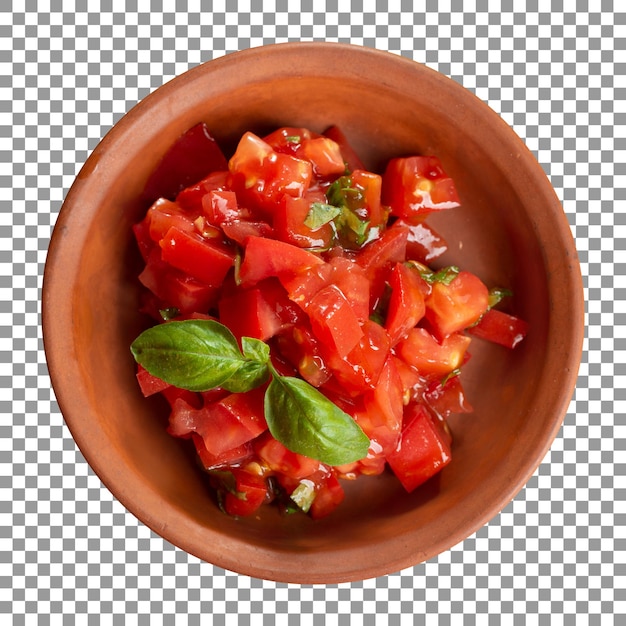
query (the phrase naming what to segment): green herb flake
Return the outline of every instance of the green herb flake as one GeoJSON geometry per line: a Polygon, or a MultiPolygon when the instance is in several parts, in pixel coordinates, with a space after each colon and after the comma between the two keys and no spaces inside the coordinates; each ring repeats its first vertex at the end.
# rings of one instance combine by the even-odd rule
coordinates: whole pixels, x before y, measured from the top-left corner
{"type": "Polygon", "coordinates": [[[315,485],[312,480],[303,479],[291,494],[290,498],[304,513],[308,512],[316,496],[315,485]]]}
{"type": "Polygon", "coordinates": [[[319,202],[314,202],[311,205],[308,213],[303,223],[309,228],[314,231],[329,223],[341,214],[341,208],[332,205],[319,202]]]}

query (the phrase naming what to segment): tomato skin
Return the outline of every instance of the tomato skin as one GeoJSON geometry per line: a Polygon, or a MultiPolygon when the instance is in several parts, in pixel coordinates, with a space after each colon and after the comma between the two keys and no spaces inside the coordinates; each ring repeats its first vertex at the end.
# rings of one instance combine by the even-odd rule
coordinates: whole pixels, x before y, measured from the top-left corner
{"type": "Polygon", "coordinates": [[[136,375],[137,381],[144,396],[147,397],[163,391],[171,385],[151,374],[140,365],[138,365],[136,375]]]}
{"type": "Polygon", "coordinates": [[[343,131],[337,126],[331,126],[323,132],[324,136],[328,137],[337,143],[340,149],[340,151],[349,171],[352,172],[356,170],[366,170],[365,166],[349,142],[343,131]]]}
{"type": "Polygon", "coordinates": [[[315,248],[324,249],[330,246],[334,236],[332,226],[328,223],[314,230],[304,224],[313,201],[326,201],[322,193],[322,199],[314,199],[310,193],[301,198],[295,198],[285,194],[276,207],[273,217],[273,225],[277,238],[285,242],[304,248],[315,248]]]}
{"type": "Polygon", "coordinates": [[[449,445],[425,406],[417,404],[412,406],[406,417],[406,424],[403,428],[401,437],[396,450],[388,455],[387,462],[407,492],[413,491],[446,466],[451,461],[451,453],[449,445]]]}
{"type": "Polygon", "coordinates": [[[267,427],[264,417],[263,404],[264,390],[256,389],[250,392],[229,394],[224,398],[215,402],[207,403],[199,409],[192,407],[183,399],[174,400],[168,432],[177,436],[183,436],[194,432],[201,436],[209,453],[215,456],[219,456],[252,440],[265,431],[267,427]]]}
{"type": "Polygon", "coordinates": [[[496,309],[489,309],[480,319],[478,324],[468,329],[468,332],[474,336],[487,340],[505,347],[511,349],[515,348],[525,337],[528,331],[528,323],[517,317],[496,309]]]}
{"type": "Polygon", "coordinates": [[[267,466],[271,470],[287,476],[295,480],[299,480],[312,474],[320,467],[320,462],[289,450],[281,443],[272,437],[269,432],[260,437],[254,444],[255,450],[259,457],[267,466]]]}
{"type": "Polygon", "coordinates": [[[466,396],[461,381],[460,376],[456,375],[443,382],[439,381],[431,381],[423,395],[425,401],[435,414],[445,421],[452,414],[470,413],[474,411],[466,396]]]}
{"type": "Polygon", "coordinates": [[[415,368],[423,375],[429,375],[444,376],[461,366],[471,339],[463,334],[457,333],[450,335],[440,342],[424,328],[417,327],[410,330],[405,338],[398,343],[396,351],[406,363],[415,368]]]}
{"type": "Polygon", "coordinates": [[[460,202],[456,189],[452,180],[444,171],[439,159],[433,156],[415,156],[390,159],[383,176],[383,203],[389,206],[393,215],[413,221],[420,221],[432,211],[453,208],[459,206],[460,202]]]}
{"type": "Polygon", "coordinates": [[[216,302],[217,294],[217,288],[207,285],[171,266],[162,259],[160,248],[156,248],[151,253],[142,272],[139,276],[139,281],[157,297],[160,302],[156,305],[155,318],[160,319],[156,314],[159,308],[175,307],[183,314],[208,311],[211,306],[216,302]]]}
{"type": "Polygon", "coordinates": [[[247,241],[243,261],[240,266],[239,277],[240,284],[244,287],[252,286],[261,280],[275,276],[279,278],[284,275],[290,276],[295,273],[304,271],[323,263],[322,259],[314,254],[281,241],[252,236],[247,241]]]}
{"type": "Polygon", "coordinates": [[[438,232],[425,222],[421,222],[413,224],[405,220],[400,219],[395,222],[396,226],[406,226],[409,230],[406,253],[407,259],[418,261],[424,264],[428,265],[445,253],[448,247],[446,241],[438,232]]]}
{"type": "Polygon", "coordinates": [[[262,217],[271,217],[274,207],[284,194],[296,197],[302,197],[311,184],[313,173],[311,163],[286,153],[277,152],[267,143],[251,132],[247,132],[243,136],[229,162],[228,167],[231,174],[231,186],[241,200],[249,209],[258,211],[262,217]]]}
{"type": "Polygon", "coordinates": [[[346,297],[338,287],[331,284],[319,291],[308,304],[306,311],[309,316],[313,332],[319,341],[333,348],[339,358],[345,358],[358,344],[363,336],[359,321],[351,305],[346,297]]]}
{"type": "Polygon", "coordinates": [[[267,484],[264,477],[247,471],[245,469],[231,468],[229,471],[234,475],[236,494],[226,490],[222,501],[225,512],[231,516],[240,517],[250,516],[258,510],[265,502],[268,498],[268,491],[267,484]]]}
{"type": "Polygon", "coordinates": [[[241,445],[217,455],[211,454],[206,448],[203,437],[192,431],[191,437],[202,466],[207,470],[213,470],[227,468],[234,464],[240,464],[252,456],[253,450],[251,443],[247,442],[241,445]]]}
{"type": "Polygon", "coordinates": [[[224,170],[214,171],[198,182],[181,190],[176,197],[176,202],[182,209],[191,214],[198,215],[202,213],[203,207],[202,203],[205,195],[212,191],[224,191],[228,190],[228,183],[229,173],[225,166],[224,170]]]}
{"type": "Polygon", "coordinates": [[[315,521],[331,514],[343,501],[345,497],[345,493],[334,471],[330,471],[324,475],[323,479],[317,482],[316,487],[316,494],[309,510],[309,514],[315,521]]]}
{"type": "Polygon", "coordinates": [[[320,346],[321,355],[333,375],[334,380],[328,381],[331,389],[337,389],[340,395],[356,396],[376,387],[390,349],[389,339],[385,329],[373,321],[367,320],[362,325],[363,336],[358,344],[343,358],[338,356],[337,352],[324,345],[320,346]]]}
{"type": "Polygon", "coordinates": [[[424,280],[413,270],[402,263],[397,263],[392,270],[389,282],[391,288],[391,292],[385,324],[385,328],[390,336],[391,345],[394,346],[412,328],[421,320],[425,313],[424,294],[427,289],[424,280]]]}
{"type": "Polygon", "coordinates": [[[209,173],[227,169],[227,161],[217,143],[210,133],[205,123],[200,123],[188,130],[172,145],[150,177],[146,185],[143,196],[151,202],[160,197],[172,199],[184,188],[197,182],[209,173]]]}
{"type": "Polygon", "coordinates": [[[235,255],[233,251],[218,240],[208,240],[196,234],[183,231],[175,227],[171,227],[160,242],[163,260],[183,272],[209,286],[220,287],[226,275],[234,264],[235,255]]]}
{"type": "Polygon", "coordinates": [[[454,333],[465,329],[473,324],[487,311],[489,304],[489,292],[487,288],[478,277],[468,271],[462,271],[448,284],[436,282],[425,302],[426,307],[425,316],[434,330],[438,338],[444,338],[454,333]]]}

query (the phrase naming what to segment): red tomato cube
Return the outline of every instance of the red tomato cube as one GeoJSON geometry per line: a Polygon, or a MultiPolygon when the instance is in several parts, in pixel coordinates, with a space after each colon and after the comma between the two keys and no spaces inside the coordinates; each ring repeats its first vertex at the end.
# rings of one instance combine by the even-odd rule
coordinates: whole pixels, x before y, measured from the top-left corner
{"type": "Polygon", "coordinates": [[[388,464],[407,492],[411,492],[437,473],[451,461],[451,451],[446,439],[442,436],[439,426],[435,424],[427,409],[422,405],[414,405],[409,414],[396,450],[387,456],[388,464]]]}

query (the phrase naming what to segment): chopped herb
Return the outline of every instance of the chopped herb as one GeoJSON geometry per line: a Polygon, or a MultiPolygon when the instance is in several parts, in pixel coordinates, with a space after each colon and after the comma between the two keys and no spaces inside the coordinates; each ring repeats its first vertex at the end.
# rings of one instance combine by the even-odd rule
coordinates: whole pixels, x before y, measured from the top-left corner
{"type": "Polygon", "coordinates": [[[319,202],[312,203],[304,222],[307,227],[314,231],[329,223],[337,217],[341,213],[342,209],[333,205],[319,202]]]}

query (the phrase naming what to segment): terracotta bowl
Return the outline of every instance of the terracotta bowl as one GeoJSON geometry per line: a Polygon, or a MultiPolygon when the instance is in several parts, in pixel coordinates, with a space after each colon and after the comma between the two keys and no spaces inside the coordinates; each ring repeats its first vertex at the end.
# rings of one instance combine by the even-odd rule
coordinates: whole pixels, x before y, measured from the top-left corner
{"type": "Polygon", "coordinates": [[[342,44],[299,43],[274,45],[232,54],[197,67],[157,89],[116,124],[85,163],[67,197],[54,230],[45,271],[43,305],[45,348],[54,389],[69,430],[90,465],[121,503],[164,539],[210,563],[245,575],[282,582],[331,583],[364,579],[391,573],[429,559],[467,538],[501,511],[526,483],[546,454],[561,425],[575,386],[583,337],[582,283],[575,247],[564,212],[541,167],[509,126],[486,105],[453,81],[421,65],[389,53],[342,44]],[[438,155],[457,185],[463,206],[430,221],[450,244],[444,260],[479,274],[487,284],[510,286],[514,291],[514,310],[531,324],[527,340],[512,352],[474,339],[463,381],[476,413],[452,418],[453,460],[440,475],[409,496],[390,473],[346,483],[347,496],[342,506],[328,518],[315,522],[303,515],[282,516],[271,507],[251,519],[232,519],[219,511],[187,445],[165,433],[166,409],[160,402],[144,400],[137,386],[129,345],[147,323],[138,313],[138,272],[141,264],[130,229],[148,207],[141,195],[147,180],[168,147],[186,130],[203,120],[228,151],[246,130],[264,132],[286,124],[320,131],[333,124],[340,125],[368,166],[378,170],[389,158],[414,152],[438,155]]]}

